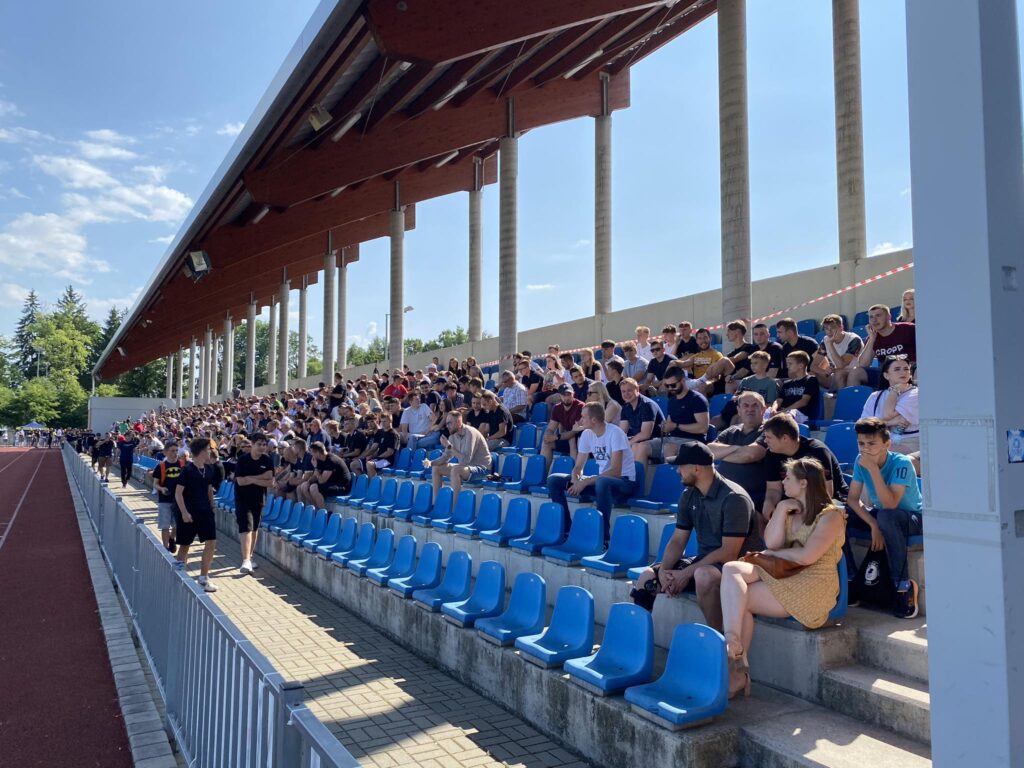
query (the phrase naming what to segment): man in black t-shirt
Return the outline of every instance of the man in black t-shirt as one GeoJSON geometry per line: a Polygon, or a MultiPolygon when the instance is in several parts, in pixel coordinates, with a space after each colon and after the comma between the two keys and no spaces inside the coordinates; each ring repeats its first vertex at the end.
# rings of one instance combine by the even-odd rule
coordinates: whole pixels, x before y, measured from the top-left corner
{"type": "Polygon", "coordinates": [[[267,453],[268,439],[263,433],[256,433],[248,446],[248,452],[242,451],[237,458],[235,469],[236,495],[235,502],[235,513],[238,526],[242,561],[240,572],[250,574],[253,570],[253,559],[266,491],[273,485],[274,472],[273,461],[267,453]]]}
{"type": "Polygon", "coordinates": [[[486,418],[488,449],[492,451],[509,445],[510,437],[513,427],[513,416],[507,407],[501,403],[493,392],[485,391],[482,395],[483,406],[486,418]]]}
{"type": "Polygon", "coordinates": [[[787,368],[790,374],[779,388],[779,397],[773,405],[772,410],[777,413],[782,412],[792,413],[799,423],[812,421],[818,418],[820,398],[820,384],[815,376],[808,374],[810,359],[803,351],[793,351],[787,358],[787,368]]]}
{"type": "Polygon", "coordinates": [[[465,422],[479,431],[482,425],[487,421],[486,414],[483,409],[482,399],[480,395],[474,395],[471,399],[471,408],[465,413],[465,422]]]}
{"type": "Polygon", "coordinates": [[[108,432],[103,437],[96,445],[98,468],[102,484],[109,484],[109,475],[115,444],[112,432],[108,432]]]}
{"type": "Polygon", "coordinates": [[[318,508],[325,507],[326,498],[348,494],[351,488],[352,480],[350,469],[344,460],[337,456],[329,453],[324,443],[316,442],[310,447],[313,458],[313,476],[307,484],[308,488],[307,494],[313,504],[318,508]]]}
{"type": "Polygon", "coordinates": [[[723,430],[709,446],[714,454],[721,475],[741,485],[753,501],[755,509],[759,510],[763,507],[767,480],[766,468],[763,461],[767,451],[763,444],[763,416],[766,408],[765,401],[759,392],[743,391],[734,397],[739,417],[739,423],[723,430]]]}
{"type": "Polygon", "coordinates": [[[193,458],[182,470],[175,491],[177,512],[176,519],[176,528],[179,547],[177,558],[182,568],[186,567],[189,548],[197,536],[204,544],[201,562],[201,574],[198,581],[205,592],[215,592],[218,588],[210,582],[208,576],[215,552],[216,542],[216,528],[213,507],[214,485],[216,478],[216,470],[211,464],[211,441],[206,438],[198,438],[191,441],[189,447],[193,458]]]}
{"type": "Polygon", "coordinates": [[[179,457],[178,443],[172,440],[165,445],[165,457],[151,472],[155,489],[158,493],[157,504],[157,520],[163,544],[173,555],[177,548],[175,532],[176,517],[175,512],[175,489],[182,470],[186,463],[184,459],[179,457]]]}
{"type": "MultiPolygon", "coordinates": [[[[788,357],[793,351],[801,351],[806,353],[810,361],[817,352],[819,344],[814,338],[799,335],[797,331],[797,325],[795,320],[790,317],[777,321],[776,326],[779,340],[782,344],[783,364],[786,366],[788,357]]],[[[788,370],[784,368],[779,371],[779,378],[791,378],[788,370]]]]}

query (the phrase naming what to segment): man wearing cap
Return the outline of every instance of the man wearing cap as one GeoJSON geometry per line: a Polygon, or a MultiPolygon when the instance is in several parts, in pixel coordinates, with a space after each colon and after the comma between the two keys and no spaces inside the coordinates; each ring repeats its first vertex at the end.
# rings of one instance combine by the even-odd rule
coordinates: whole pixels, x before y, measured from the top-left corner
{"type": "Polygon", "coordinates": [[[574,428],[581,416],[584,403],[576,398],[572,386],[563,383],[557,387],[559,400],[552,410],[552,416],[543,435],[541,453],[545,458],[545,465],[550,465],[553,452],[568,454],[575,460],[577,455],[576,442],[579,433],[574,428]]]}
{"type": "Polygon", "coordinates": [[[744,552],[759,549],[753,502],[741,486],[721,476],[714,468],[714,454],[705,444],[688,442],[681,445],[673,462],[678,468],[684,487],[679,503],[675,531],[665,548],[662,561],[646,568],[636,581],[630,597],[638,605],[652,612],[656,595],[662,592],[673,598],[685,591],[694,592],[708,625],[722,632],[723,623],[719,592],[722,564],[739,558],[744,552]],[[690,557],[684,556],[690,537],[695,531],[697,538],[697,555],[690,557]]]}

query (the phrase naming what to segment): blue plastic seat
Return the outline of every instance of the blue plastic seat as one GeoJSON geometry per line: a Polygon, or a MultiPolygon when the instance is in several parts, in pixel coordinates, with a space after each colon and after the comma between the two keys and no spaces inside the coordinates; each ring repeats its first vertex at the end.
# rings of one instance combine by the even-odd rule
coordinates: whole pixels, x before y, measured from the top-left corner
{"type": "Polygon", "coordinates": [[[496,530],[481,530],[479,536],[481,540],[500,547],[504,547],[508,545],[509,540],[525,536],[530,532],[532,510],[530,500],[524,497],[519,497],[511,500],[501,526],[496,530]]]}
{"type": "MultiPolygon", "coordinates": [[[[637,566],[629,569],[627,573],[627,578],[635,581],[650,564],[661,562],[663,558],[666,547],[677,529],[675,523],[669,523],[664,526],[655,558],[648,565],[637,566]]],[[[683,557],[691,557],[696,556],[698,549],[698,540],[695,530],[692,530],[683,553],[683,557]]]]}
{"type": "Polygon", "coordinates": [[[867,326],[869,321],[869,312],[866,310],[855,313],[853,324],[855,326],[867,326]]]}
{"type": "Polygon", "coordinates": [[[722,714],[727,707],[729,678],[725,639],[719,632],[701,624],[680,624],[674,631],[664,672],[658,679],[650,683],[627,688],[623,697],[637,711],[674,729],[693,725],[722,714]]]}
{"type": "Polygon", "coordinates": [[[818,327],[817,319],[810,318],[797,321],[797,333],[800,335],[812,337],[817,333],[818,327]]]}
{"type": "Polygon", "coordinates": [[[394,463],[390,466],[381,470],[381,473],[387,476],[393,476],[399,470],[406,470],[409,468],[412,456],[412,451],[408,448],[402,448],[399,452],[394,463]]]}
{"type": "Polygon", "coordinates": [[[536,425],[532,423],[524,423],[517,426],[514,444],[508,447],[502,448],[500,452],[503,454],[518,454],[522,455],[529,451],[536,452],[536,447],[538,430],[536,425]]]}
{"type": "Polygon", "coordinates": [[[410,535],[400,537],[394,557],[388,565],[377,568],[368,569],[365,574],[369,580],[381,586],[385,586],[393,578],[404,578],[414,573],[416,568],[416,557],[417,543],[415,538],[410,535]]]}
{"type": "Polygon", "coordinates": [[[630,568],[647,563],[649,555],[648,538],[648,525],[646,519],[637,515],[627,514],[617,518],[613,524],[608,550],[601,555],[589,556],[581,559],[581,565],[591,571],[613,577],[624,576],[630,568]]]}
{"type": "Polygon", "coordinates": [[[379,500],[368,504],[364,504],[364,509],[376,512],[385,516],[396,501],[398,486],[398,482],[396,478],[391,477],[386,479],[383,485],[379,500]]]}
{"type": "Polygon", "coordinates": [[[610,609],[601,645],[596,654],[565,661],[564,667],[571,680],[601,696],[609,695],[630,687],[648,682],[652,677],[654,658],[654,632],[652,616],[649,612],[631,603],[614,603],[610,609]]]}
{"type": "Polygon", "coordinates": [[[341,527],[342,517],[341,513],[331,513],[326,515],[324,529],[316,539],[307,537],[302,543],[303,548],[315,552],[320,546],[336,540],[341,527]]]}
{"type": "Polygon", "coordinates": [[[535,424],[541,424],[549,421],[549,408],[547,403],[542,401],[534,404],[531,409],[529,422],[535,424]]]}
{"type": "Polygon", "coordinates": [[[392,501],[385,503],[383,497],[376,510],[378,515],[382,515],[386,517],[393,517],[395,508],[411,508],[413,503],[414,485],[413,481],[405,480],[399,481],[395,479],[398,484],[396,496],[392,501]]]}
{"type": "Polygon", "coordinates": [[[544,547],[560,545],[566,538],[564,528],[564,518],[562,506],[553,502],[544,502],[538,512],[535,528],[529,536],[513,539],[508,542],[510,547],[528,552],[532,555],[538,555],[544,547]]]}
{"type": "Polygon", "coordinates": [[[498,529],[501,525],[501,510],[502,506],[501,497],[494,493],[487,493],[482,497],[476,518],[468,523],[455,525],[452,530],[458,535],[469,538],[478,538],[481,531],[498,529]]]}
{"type": "Polygon", "coordinates": [[[476,501],[476,491],[464,488],[460,492],[450,516],[443,518],[434,518],[431,522],[432,527],[441,530],[450,532],[457,526],[471,523],[475,517],[476,501]]]}
{"type": "Polygon", "coordinates": [[[544,482],[546,462],[544,456],[538,455],[532,455],[527,458],[527,462],[521,477],[504,483],[502,486],[504,490],[520,493],[528,492],[529,488],[544,482]]]}
{"type": "Polygon", "coordinates": [[[853,466],[857,459],[859,451],[855,429],[855,424],[850,422],[844,422],[830,425],[826,431],[824,443],[832,452],[842,468],[853,466]]]}
{"type": "Polygon", "coordinates": [[[800,436],[801,435],[805,437],[810,437],[810,429],[808,425],[804,423],[798,424],[800,436]]]}
{"type": "MultiPolygon", "coordinates": [[[[358,521],[353,516],[345,519],[341,522],[335,539],[332,541],[325,539],[316,549],[317,554],[330,560],[330,555],[335,551],[346,551],[351,550],[354,546],[358,531],[358,521]]],[[[337,517],[341,518],[341,513],[337,513],[337,517]]]]}
{"type": "Polygon", "coordinates": [[[544,579],[536,573],[525,572],[519,574],[515,579],[507,608],[504,612],[495,617],[478,619],[475,626],[479,633],[490,641],[502,646],[512,645],[517,638],[526,635],[535,635],[543,629],[546,612],[546,585],[544,579]]]}
{"type": "Polygon", "coordinates": [[[522,472],[522,459],[520,455],[514,453],[506,456],[503,461],[499,473],[501,478],[497,480],[487,480],[483,481],[482,485],[487,488],[502,489],[506,483],[518,480],[522,472]]]}
{"type": "Polygon", "coordinates": [[[603,539],[603,526],[601,514],[595,508],[577,508],[573,515],[567,539],[561,544],[542,547],[540,554],[564,565],[576,565],[584,557],[600,554],[604,550],[603,539]]]}
{"type": "Polygon", "coordinates": [[[355,508],[365,508],[369,504],[375,504],[379,502],[382,489],[382,478],[378,475],[369,480],[364,497],[360,499],[352,498],[349,501],[349,505],[355,508]]]}
{"type": "Polygon", "coordinates": [[[471,578],[472,560],[470,554],[464,551],[454,551],[450,555],[440,584],[436,587],[417,589],[412,594],[412,598],[423,607],[433,612],[439,611],[442,604],[463,601],[469,597],[471,590],[471,578]]]}
{"type": "Polygon", "coordinates": [[[485,389],[494,392],[497,388],[496,384],[492,379],[488,379],[485,383],[485,389]]]}
{"type": "Polygon", "coordinates": [[[280,515],[284,499],[278,496],[268,494],[264,512],[261,518],[260,526],[268,529],[270,525],[276,522],[280,515]]]}
{"type": "Polygon", "coordinates": [[[549,626],[542,633],[522,636],[516,639],[515,645],[528,660],[546,668],[560,667],[567,660],[588,655],[593,651],[595,628],[594,598],[590,592],[579,586],[567,585],[559,589],[549,626]]]}
{"type": "Polygon", "coordinates": [[[709,418],[714,418],[720,415],[726,404],[733,399],[733,394],[717,394],[712,396],[709,402],[709,418]]]}
{"type": "Polygon", "coordinates": [[[354,501],[360,501],[364,498],[369,481],[366,475],[359,475],[353,482],[350,493],[351,494],[333,497],[330,500],[340,505],[344,506],[348,505],[354,501]]]}
{"type": "Polygon", "coordinates": [[[658,395],[653,398],[656,404],[660,410],[663,417],[667,415],[668,411],[669,402],[669,398],[665,395],[658,395]]]}
{"type": "Polygon", "coordinates": [[[499,615],[502,611],[505,594],[505,567],[495,561],[485,561],[480,566],[477,578],[469,597],[464,600],[441,604],[441,612],[446,619],[463,627],[472,627],[476,620],[499,615]]]}
{"type": "Polygon", "coordinates": [[[304,506],[297,501],[285,500],[283,504],[282,512],[277,521],[273,522],[269,527],[270,533],[279,533],[283,529],[296,528],[304,506]]]}
{"type": "Polygon", "coordinates": [[[383,527],[378,536],[371,553],[368,557],[348,560],[345,566],[360,576],[365,576],[367,571],[372,568],[382,568],[390,564],[393,554],[394,530],[383,527]]]}
{"type": "Polygon", "coordinates": [[[442,574],[442,551],[439,544],[435,542],[427,542],[423,547],[416,569],[411,575],[399,577],[390,578],[386,586],[399,594],[404,598],[410,598],[416,590],[436,588],[440,583],[442,574]]]}
{"type": "Polygon", "coordinates": [[[431,485],[425,483],[417,486],[411,507],[399,507],[397,503],[393,511],[393,516],[397,519],[411,521],[414,515],[424,515],[428,514],[431,507],[432,499],[432,489],[431,485]]]}
{"type": "MultiPolygon", "coordinates": [[[[422,461],[418,463],[413,462],[405,475],[411,479],[427,479],[431,474],[431,470],[423,466],[422,461]]],[[[426,461],[432,461],[440,457],[443,453],[439,448],[428,452],[423,459],[426,461]]]]}
{"type": "Polygon", "coordinates": [[[412,453],[407,466],[399,468],[395,468],[392,474],[396,477],[404,478],[409,476],[410,471],[418,471],[422,469],[422,463],[425,459],[427,454],[425,449],[416,449],[412,453]]]}
{"type": "Polygon", "coordinates": [[[550,498],[549,480],[552,474],[571,474],[575,463],[570,456],[563,455],[554,457],[549,471],[547,475],[541,483],[531,486],[529,489],[532,495],[550,498]]]}
{"type": "Polygon", "coordinates": [[[297,521],[294,526],[285,527],[280,530],[280,535],[287,540],[291,541],[296,534],[304,533],[308,531],[312,523],[315,512],[313,505],[307,505],[302,507],[297,521]]]}
{"type": "Polygon", "coordinates": [[[866,386],[849,386],[839,390],[836,396],[835,406],[831,423],[855,422],[859,420],[863,411],[864,405],[870,395],[875,390],[866,386]]]}
{"type": "Polygon", "coordinates": [[[307,532],[294,535],[291,540],[300,546],[304,546],[306,541],[317,541],[322,537],[326,527],[328,514],[326,509],[321,508],[315,511],[313,518],[312,523],[307,532]]]}
{"type": "Polygon", "coordinates": [[[417,525],[431,527],[432,521],[435,519],[441,520],[450,518],[452,514],[454,494],[452,488],[448,486],[442,486],[435,497],[433,507],[425,514],[412,516],[412,521],[417,525]]]}
{"type": "Polygon", "coordinates": [[[369,557],[372,551],[375,539],[375,527],[373,523],[367,522],[360,526],[358,536],[353,547],[346,551],[333,551],[330,556],[330,560],[344,567],[350,559],[361,559],[369,557]]]}
{"type": "Polygon", "coordinates": [[[632,509],[650,511],[668,510],[671,504],[677,503],[682,493],[682,481],[676,466],[669,464],[661,464],[656,467],[654,473],[650,490],[646,496],[635,497],[629,500],[629,504],[632,509]]]}

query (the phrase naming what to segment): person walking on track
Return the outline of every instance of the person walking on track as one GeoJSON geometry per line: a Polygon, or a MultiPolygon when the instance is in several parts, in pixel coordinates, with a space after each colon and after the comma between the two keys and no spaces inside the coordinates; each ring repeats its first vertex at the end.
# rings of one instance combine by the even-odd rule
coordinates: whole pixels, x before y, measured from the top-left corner
{"type": "Polygon", "coordinates": [[[211,441],[206,438],[196,438],[188,445],[193,459],[181,470],[175,490],[176,512],[176,535],[178,546],[177,560],[186,568],[189,548],[197,537],[204,545],[198,582],[206,592],[216,592],[217,588],[208,578],[216,547],[216,531],[213,501],[217,471],[211,460],[211,441]]]}

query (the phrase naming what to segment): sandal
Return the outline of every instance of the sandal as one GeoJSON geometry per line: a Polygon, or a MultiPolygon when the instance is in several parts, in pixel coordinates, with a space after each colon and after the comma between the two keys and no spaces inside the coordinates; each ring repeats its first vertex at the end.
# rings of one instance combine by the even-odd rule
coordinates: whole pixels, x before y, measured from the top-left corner
{"type": "Polygon", "coordinates": [[[728,698],[732,700],[742,689],[744,697],[750,697],[751,684],[748,661],[745,650],[742,646],[737,635],[729,632],[726,636],[727,642],[727,655],[729,663],[729,687],[728,698]],[[741,681],[737,685],[735,681],[741,681]]]}

